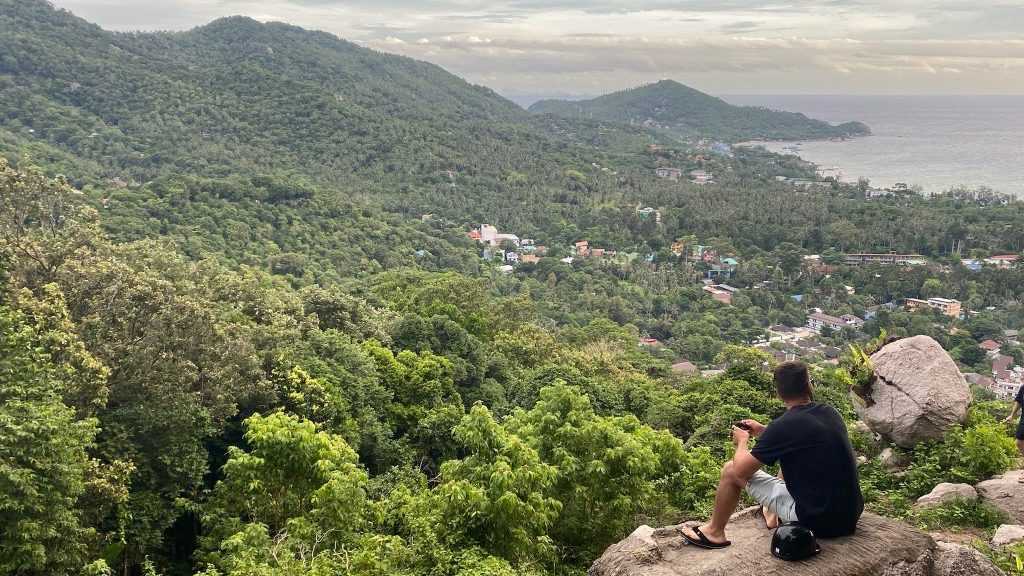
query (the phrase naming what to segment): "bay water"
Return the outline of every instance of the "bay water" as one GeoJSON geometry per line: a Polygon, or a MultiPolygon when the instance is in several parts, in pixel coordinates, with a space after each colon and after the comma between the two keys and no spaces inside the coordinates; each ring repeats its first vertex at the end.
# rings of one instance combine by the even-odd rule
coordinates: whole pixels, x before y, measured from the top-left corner
{"type": "Polygon", "coordinates": [[[721,97],[732,104],[762,106],[774,109],[803,113],[810,117],[836,123],[855,120],[868,124],[873,135],[841,141],[770,142],[765,146],[775,152],[794,153],[818,165],[826,175],[834,175],[851,182],[861,177],[868,178],[873,186],[883,188],[899,183],[922,186],[925,193],[939,192],[958,186],[973,188],[985,187],[1024,198],[1024,95],[917,95],[909,96],[813,95],[730,95],[721,97]]]}

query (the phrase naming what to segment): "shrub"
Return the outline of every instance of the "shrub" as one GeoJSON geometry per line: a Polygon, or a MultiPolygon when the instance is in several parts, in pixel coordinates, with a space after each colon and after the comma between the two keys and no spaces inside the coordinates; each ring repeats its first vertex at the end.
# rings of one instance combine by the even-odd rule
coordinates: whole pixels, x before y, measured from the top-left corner
{"type": "Polygon", "coordinates": [[[971,502],[959,498],[941,505],[923,508],[914,514],[914,524],[923,530],[960,530],[966,528],[978,528],[988,530],[993,530],[1008,519],[1005,514],[989,505],[979,501],[971,502]]]}

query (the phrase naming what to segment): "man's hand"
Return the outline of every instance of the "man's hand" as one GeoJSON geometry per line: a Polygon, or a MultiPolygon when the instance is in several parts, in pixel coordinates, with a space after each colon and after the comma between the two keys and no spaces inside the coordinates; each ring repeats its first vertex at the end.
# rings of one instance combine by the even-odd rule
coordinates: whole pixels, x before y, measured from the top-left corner
{"type": "Polygon", "coordinates": [[[1012,423],[1014,417],[1012,416],[1014,415],[1009,415],[1011,416],[1007,416],[1003,421],[1003,423],[1010,424],[1012,423]]]}
{"type": "Polygon", "coordinates": [[[741,422],[747,426],[749,431],[749,435],[756,438],[760,436],[763,432],[765,430],[766,426],[752,419],[746,419],[741,421],[741,422]]]}
{"type": "Polygon", "coordinates": [[[747,445],[750,435],[748,431],[743,429],[736,426],[732,426],[732,441],[734,445],[738,447],[742,445],[747,445]]]}

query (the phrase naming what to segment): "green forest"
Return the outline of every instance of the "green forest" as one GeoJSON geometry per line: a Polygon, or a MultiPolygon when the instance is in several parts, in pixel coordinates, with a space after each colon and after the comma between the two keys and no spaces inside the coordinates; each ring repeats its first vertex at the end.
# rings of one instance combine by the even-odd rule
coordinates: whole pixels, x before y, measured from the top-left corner
{"type": "Polygon", "coordinates": [[[801,191],[776,177],[815,178],[813,166],[751,147],[717,155],[695,150],[693,140],[628,123],[532,113],[429,64],[365,49],[327,34],[237,17],[180,33],[107,32],[41,0],[0,0],[0,451],[0,572],[15,575],[235,575],[582,576],[596,556],[642,523],[656,525],[707,516],[721,464],[730,457],[729,422],[748,417],[767,422],[785,409],[771,391],[772,349],[753,348],[773,325],[801,326],[814,308],[861,317],[884,303],[936,296],[960,299],[969,313],[959,320],[930,310],[880,309],[858,329],[823,333],[821,340],[844,353],[834,362],[814,358],[817,399],[835,406],[850,424],[869,510],[926,527],[939,523],[974,530],[991,530],[999,515],[979,504],[921,515],[910,504],[940,481],[976,482],[1016,465],[1016,450],[1001,421],[1009,406],[979,387],[967,422],[942,441],[897,450],[908,463],[905,475],[892,475],[875,457],[888,446],[857,430],[854,389],[864,376],[857,352],[876,348],[886,336],[931,335],[968,371],[993,373],[981,342],[995,338],[1022,365],[1024,350],[1005,338],[1005,330],[1024,328],[1024,267],[967,269],[960,260],[1024,252],[1024,203],[984,189],[868,196],[867,186],[827,181],[801,191]],[[548,247],[546,255],[502,273],[466,233],[488,223],[548,247]],[[739,291],[726,305],[703,288],[714,265],[697,256],[699,249],[735,259],[727,281],[739,291]],[[927,266],[843,265],[843,253],[864,251],[920,254],[927,266]],[[714,170],[714,186],[657,178],[656,167],[714,170]],[[618,256],[581,258],[573,244],[584,239],[618,256]],[[682,359],[708,372],[673,370],[682,359]]]}

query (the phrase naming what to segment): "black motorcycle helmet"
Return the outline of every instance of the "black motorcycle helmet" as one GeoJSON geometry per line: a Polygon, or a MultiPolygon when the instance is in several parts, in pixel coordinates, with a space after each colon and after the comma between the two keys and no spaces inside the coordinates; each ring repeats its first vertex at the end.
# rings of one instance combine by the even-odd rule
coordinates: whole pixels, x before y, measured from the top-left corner
{"type": "Polygon", "coordinates": [[[783,560],[793,561],[808,558],[820,552],[821,548],[817,543],[816,538],[811,530],[794,522],[783,524],[776,529],[773,535],[771,549],[772,555],[783,560]]]}

